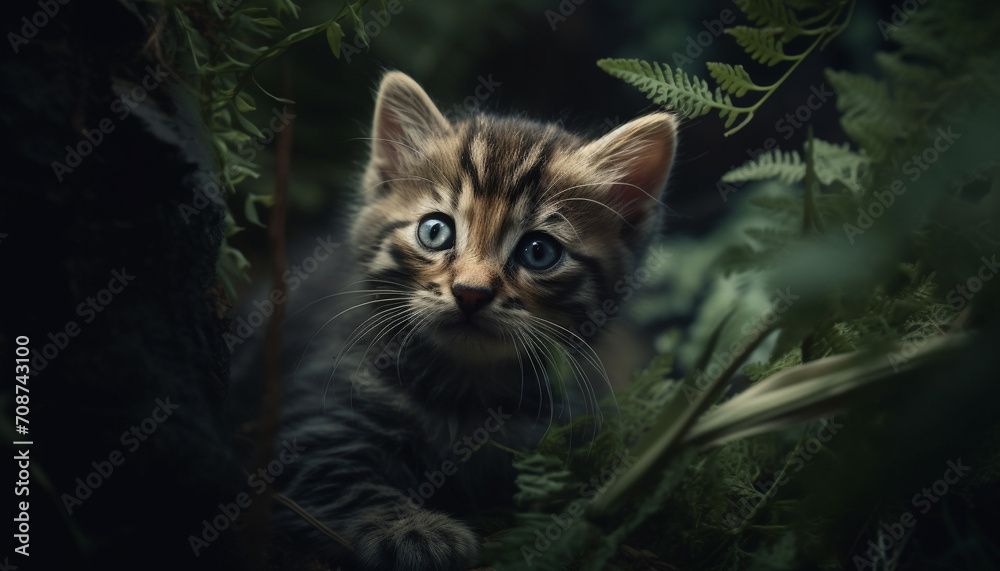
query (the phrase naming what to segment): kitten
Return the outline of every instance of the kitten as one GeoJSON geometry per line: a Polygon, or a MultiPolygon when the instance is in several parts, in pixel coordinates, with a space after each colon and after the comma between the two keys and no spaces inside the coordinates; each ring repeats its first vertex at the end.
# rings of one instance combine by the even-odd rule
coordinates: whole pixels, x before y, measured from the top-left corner
{"type": "MultiPolygon", "coordinates": [[[[326,561],[350,561],[363,569],[469,569],[477,564],[482,537],[460,517],[493,506],[509,504],[516,489],[510,454],[486,442],[488,438],[523,451],[535,446],[553,419],[573,405],[549,384],[546,365],[557,352],[573,357],[578,374],[596,363],[576,333],[590,311],[615,297],[611,285],[632,269],[657,228],[659,199],[674,153],[676,120],[660,112],[636,119],[591,142],[549,124],[479,115],[453,122],[445,118],[417,83],[400,72],[386,74],[377,95],[370,158],[349,237],[361,278],[353,311],[314,312],[319,321],[298,349],[304,356],[286,393],[282,439],[293,440],[305,451],[285,468],[276,487],[352,544],[353,556],[296,514],[276,507],[277,527],[326,561]]],[[[591,386],[580,382],[592,414],[596,400],[591,386]]]]}

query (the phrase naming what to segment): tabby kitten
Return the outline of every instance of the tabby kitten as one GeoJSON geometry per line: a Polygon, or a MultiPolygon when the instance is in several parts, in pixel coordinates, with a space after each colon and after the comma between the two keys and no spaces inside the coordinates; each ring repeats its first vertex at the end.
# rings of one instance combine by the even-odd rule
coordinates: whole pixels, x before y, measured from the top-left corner
{"type": "MultiPolygon", "coordinates": [[[[573,405],[550,386],[545,364],[558,353],[572,358],[578,373],[595,363],[575,332],[588,312],[614,296],[611,285],[632,269],[657,227],[659,200],[675,150],[675,118],[662,112],[638,118],[591,142],[552,125],[484,115],[449,122],[414,81],[400,72],[386,74],[377,95],[370,160],[363,178],[363,192],[350,235],[361,279],[354,311],[323,314],[287,393],[282,436],[305,450],[281,475],[280,490],[353,545],[352,555],[299,516],[279,511],[278,527],[325,560],[356,565],[365,569],[467,569],[476,566],[482,537],[459,517],[509,502],[515,490],[510,454],[485,442],[489,437],[509,447],[528,449],[537,443],[551,422],[573,405]]],[[[580,383],[591,405],[596,402],[591,384],[580,383]]]]}

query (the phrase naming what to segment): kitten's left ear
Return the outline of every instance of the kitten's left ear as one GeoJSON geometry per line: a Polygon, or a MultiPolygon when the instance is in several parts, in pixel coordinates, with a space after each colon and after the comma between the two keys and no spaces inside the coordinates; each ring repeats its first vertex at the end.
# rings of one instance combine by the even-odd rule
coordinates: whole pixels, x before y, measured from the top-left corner
{"type": "Polygon", "coordinates": [[[616,210],[630,225],[643,232],[656,217],[660,196],[665,185],[675,152],[677,121],[674,116],[667,113],[655,113],[631,121],[617,128],[601,138],[586,145],[583,149],[583,156],[595,165],[612,182],[604,202],[616,210]]]}
{"type": "Polygon", "coordinates": [[[450,125],[425,92],[413,79],[403,73],[394,71],[386,74],[381,82],[377,96],[373,126],[373,138],[371,164],[383,172],[398,172],[401,160],[414,148],[419,148],[424,141],[434,135],[447,133],[451,129],[450,125]]]}

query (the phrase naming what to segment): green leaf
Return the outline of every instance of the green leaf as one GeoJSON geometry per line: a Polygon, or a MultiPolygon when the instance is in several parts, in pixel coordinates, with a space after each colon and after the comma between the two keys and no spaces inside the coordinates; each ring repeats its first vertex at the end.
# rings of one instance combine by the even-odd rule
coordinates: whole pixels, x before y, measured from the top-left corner
{"type": "Polygon", "coordinates": [[[778,178],[785,183],[793,183],[801,181],[805,175],[805,164],[797,151],[791,151],[785,152],[777,149],[760,155],[756,158],[726,173],[721,179],[725,182],[740,182],[778,178]]]}
{"type": "Polygon", "coordinates": [[[265,28],[268,28],[276,30],[281,30],[285,28],[281,21],[276,18],[272,17],[264,17],[262,18],[252,18],[250,21],[265,28]]]}
{"type": "Polygon", "coordinates": [[[247,112],[251,111],[256,110],[256,107],[252,97],[244,92],[239,94],[235,99],[235,103],[237,108],[239,112],[247,112]]]}
{"type": "MultiPolygon", "coordinates": [[[[852,190],[857,190],[860,186],[870,161],[865,155],[853,152],[847,144],[838,145],[814,138],[815,146],[814,157],[817,180],[824,185],[840,182],[852,190]]],[[[726,173],[721,179],[725,182],[742,182],[778,178],[782,183],[791,184],[804,180],[806,165],[798,151],[783,151],[777,149],[761,155],[726,173]]]]}
{"type": "Polygon", "coordinates": [[[353,25],[355,32],[365,45],[366,47],[370,47],[370,43],[365,29],[364,22],[361,16],[361,7],[360,3],[348,3],[347,6],[352,17],[353,21],[353,25]]]}
{"type": "Polygon", "coordinates": [[[260,227],[265,227],[267,226],[260,221],[256,205],[258,202],[267,206],[272,206],[274,199],[274,197],[270,195],[262,195],[248,194],[245,201],[244,208],[244,214],[248,221],[260,227]]]}
{"type": "Polygon", "coordinates": [[[250,121],[245,117],[237,110],[233,114],[242,127],[249,133],[254,136],[258,137],[263,138],[262,132],[250,121]]]}
{"type": "Polygon", "coordinates": [[[275,101],[283,103],[290,105],[294,105],[295,101],[285,98],[279,97],[273,94],[268,91],[262,86],[257,81],[255,77],[252,77],[252,80],[255,86],[263,92],[267,96],[275,101]]]}
{"type": "Polygon", "coordinates": [[[726,28],[725,33],[734,36],[737,42],[754,60],[772,67],[782,61],[794,60],[797,56],[789,56],[784,53],[783,42],[777,38],[781,31],[774,28],[767,28],[761,29],[742,26],[726,28]]]}
{"type": "Polygon", "coordinates": [[[709,70],[711,77],[717,81],[722,89],[737,96],[742,96],[750,90],[759,91],[766,91],[767,88],[756,85],[752,80],[742,65],[732,65],[714,62],[707,62],[706,66],[709,70]]]}
{"type": "Polygon", "coordinates": [[[344,36],[343,30],[336,21],[331,21],[326,31],[326,35],[329,46],[333,54],[339,59],[341,54],[341,43],[344,36]]]}
{"type": "Polygon", "coordinates": [[[897,146],[897,142],[907,139],[917,126],[901,115],[901,108],[890,94],[888,83],[863,75],[827,70],[825,75],[837,94],[837,108],[842,112],[841,124],[847,134],[863,148],[876,161],[880,160],[897,146]]]}
{"type": "Polygon", "coordinates": [[[783,0],[736,0],[737,7],[746,14],[750,20],[763,27],[797,28],[801,27],[793,10],[785,6],[783,0]]]}
{"type": "Polygon", "coordinates": [[[726,126],[731,125],[739,115],[749,113],[749,109],[734,106],[728,94],[724,95],[717,87],[713,93],[707,82],[697,77],[690,77],[681,70],[672,70],[669,65],[655,62],[651,64],[645,61],[634,59],[602,59],[597,62],[598,66],[611,75],[623,80],[637,88],[658,104],[675,108],[692,118],[704,115],[713,110],[719,110],[720,117],[727,119],[726,126]]]}

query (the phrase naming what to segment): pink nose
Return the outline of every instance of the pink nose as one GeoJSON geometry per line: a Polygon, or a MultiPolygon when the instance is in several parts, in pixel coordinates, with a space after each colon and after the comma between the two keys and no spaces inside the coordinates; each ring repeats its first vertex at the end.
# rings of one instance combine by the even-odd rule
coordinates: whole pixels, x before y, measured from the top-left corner
{"type": "Polygon", "coordinates": [[[488,304],[494,298],[494,292],[490,288],[482,287],[475,287],[459,284],[454,284],[451,288],[452,292],[456,299],[458,305],[465,313],[472,314],[488,304]]]}

